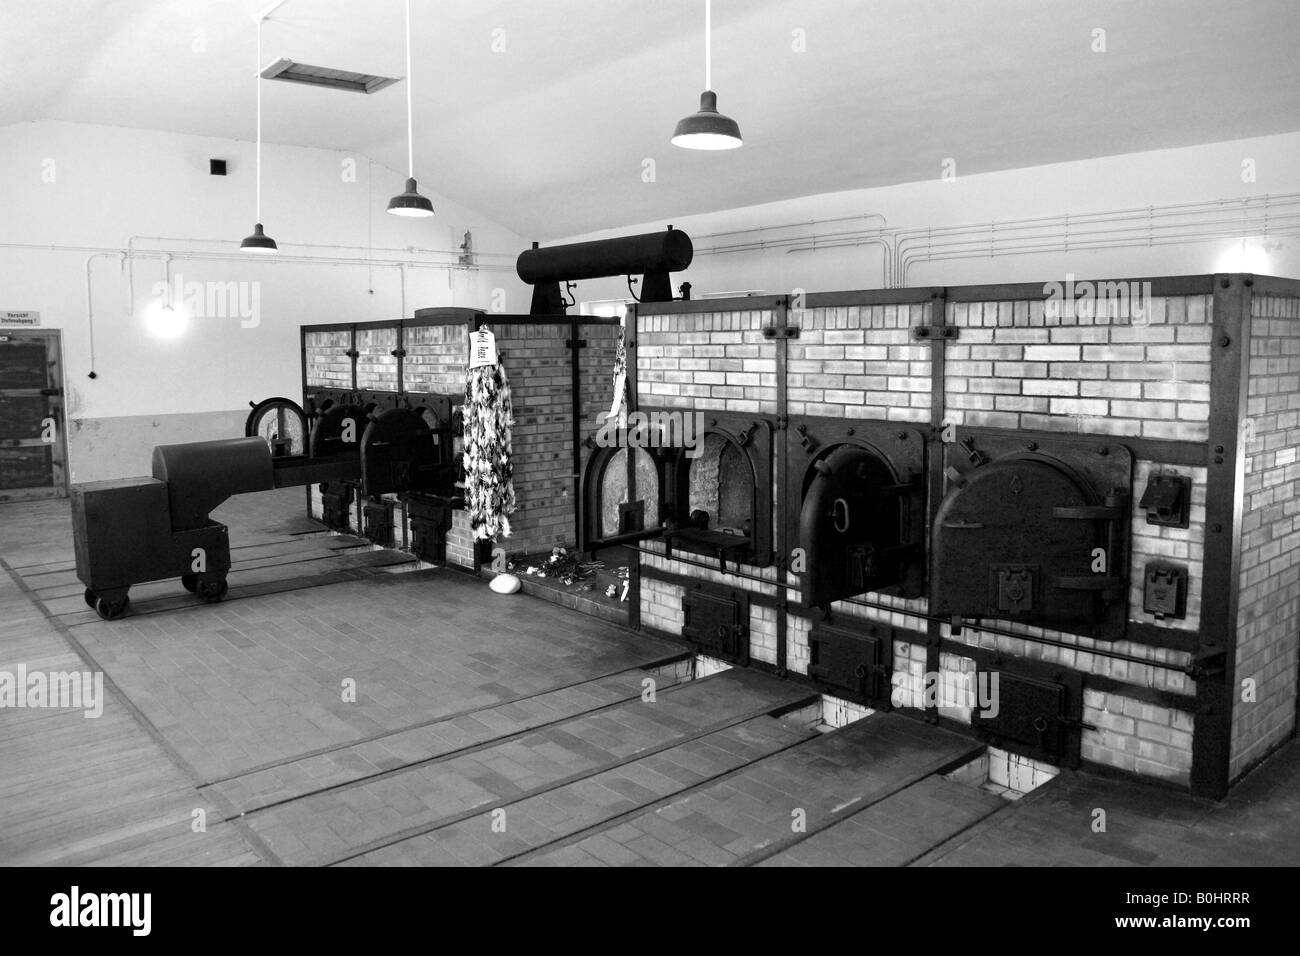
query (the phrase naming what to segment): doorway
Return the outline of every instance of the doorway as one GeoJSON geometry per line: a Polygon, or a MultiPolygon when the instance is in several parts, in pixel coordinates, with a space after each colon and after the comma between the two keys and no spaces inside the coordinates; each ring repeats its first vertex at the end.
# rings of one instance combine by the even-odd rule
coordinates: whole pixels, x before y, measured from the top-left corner
{"type": "Polygon", "coordinates": [[[63,497],[67,496],[65,424],[60,338],[57,331],[0,329],[0,502],[27,499],[63,497]]]}

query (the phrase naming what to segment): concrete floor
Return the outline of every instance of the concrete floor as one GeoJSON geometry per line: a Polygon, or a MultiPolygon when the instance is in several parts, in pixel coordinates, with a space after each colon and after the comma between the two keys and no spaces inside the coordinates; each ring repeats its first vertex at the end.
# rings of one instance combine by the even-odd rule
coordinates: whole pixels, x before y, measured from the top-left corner
{"type": "Polygon", "coordinates": [[[405,556],[365,549],[354,539],[310,535],[300,490],[239,497],[218,514],[231,528],[236,562],[226,603],[205,606],[173,582],[136,589],[130,617],[106,623],[87,610],[73,573],[67,502],[0,504],[0,671],[103,671],[107,698],[100,718],[60,709],[0,709],[0,864],[461,865],[1245,865],[1300,862],[1300,750],[1293,742],[1218,805],[1157,788],[1067,772],[1015,803],[943,775],[982,752],[966,738],[899,716],[879,713],[830,734],[816,730],[817,698],[801,685],[738,669],[695,679],[685,649],[522,595],[496,596],[481,582],[444,569],[402,573],[405,556]],[[1106,832],[1092,831],[1097,807],[1106,810],[1106,832]]]}

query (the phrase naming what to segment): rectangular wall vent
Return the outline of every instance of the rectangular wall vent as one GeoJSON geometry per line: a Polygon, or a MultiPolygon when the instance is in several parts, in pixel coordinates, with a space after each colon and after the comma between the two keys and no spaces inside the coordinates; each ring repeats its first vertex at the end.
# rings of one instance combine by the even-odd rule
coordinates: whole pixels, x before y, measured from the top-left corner
{"type": "Polygon", "coordinates": [[[261,76],[266,79],[300,83],[314,86],[372,94],[396,82],[397,78],[385,77],[299,63],[287,58],[280,58],[263,70],[261,76]]]}

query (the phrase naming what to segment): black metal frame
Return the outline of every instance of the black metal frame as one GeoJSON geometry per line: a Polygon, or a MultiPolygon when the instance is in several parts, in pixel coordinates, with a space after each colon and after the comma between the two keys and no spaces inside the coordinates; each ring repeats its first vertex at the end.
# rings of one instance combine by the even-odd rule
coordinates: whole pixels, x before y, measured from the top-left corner
{"type": "MultiPolygon", "coordinates": [[[[893,474],[898,485],[916,482],[916,490],[907,503],[907,528],[904,544],[914,545],[916,553],[902,579],[895,585],[870,591],[910,598],[924,594],[928,529],[925,477],[927,467],[926,428],[909,423],[859,419],[838,419],[819,416],[789,416],[784,443],[786,459],[784,489],[784,528],[790,547],[801,544],[800,523],[806,488],[818,463],[825,460],[829,451],[842,447],[860,448],[877,457],[893,474]]],[[[805,560],[812,561],[818,556],[807,555],[805,560]]]]}

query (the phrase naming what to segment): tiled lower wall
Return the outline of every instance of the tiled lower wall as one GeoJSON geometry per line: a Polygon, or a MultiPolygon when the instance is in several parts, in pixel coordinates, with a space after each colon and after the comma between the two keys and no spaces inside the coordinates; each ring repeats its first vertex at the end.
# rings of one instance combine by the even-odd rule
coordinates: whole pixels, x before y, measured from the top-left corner
{"type": "MultiPolygon", "coordinates": [[[[1178,710],[1151,704],[1118,690],[1101,693],[1088,689],[1085,675],[1083,722],[1097,727],[1082,733],[1082,756],[1086,760],[1185,785],[1189,782],[1192,755],[1191,710],[1178,710]]],[[[953,636],[945,626],[944,634],[953,640],[1012,658],[1059,664],[1071,670],[1149,689],[1194,696],[1196,684],[1180,670],[1191,662],[1190,653],[1125,642],[1109,644],[1081,636],[1005,623],[999,626],[1025,634],[1024,638],[995,634],[967,626],[953,636]],[[1132,663],[1093,653],[1100,648],[1145,658],[1148,663],[1132,663]],[[1071,645],[1063,649],[1031,639],[1036,636],[1071,645]]],[[[920,708],[925,704],[927,672],[926,619],[908,611],[924,613],[925,601],[905,601],[871,593],[871,602],[895,604],[900,610],[882,610],[851,602],[836,602],[832,610],[841,625],[849,617],[906,629],[916,637],[895,636],[893,659],[893,701],[896,706],[920,708]]],[[[947,650],[940,655],[939,688],[968,689],[976,660],[947,650]]],[[[807,673],[809,619],[793,611],[787,642],[791,670],[807,673]]],[[[939,693],[940,715],[962,723],[972,723],[971,701],[955,702],[950,694],[939,693]]]]}

